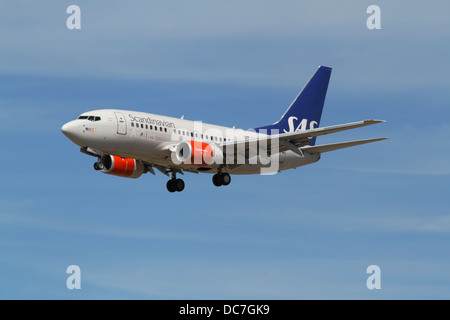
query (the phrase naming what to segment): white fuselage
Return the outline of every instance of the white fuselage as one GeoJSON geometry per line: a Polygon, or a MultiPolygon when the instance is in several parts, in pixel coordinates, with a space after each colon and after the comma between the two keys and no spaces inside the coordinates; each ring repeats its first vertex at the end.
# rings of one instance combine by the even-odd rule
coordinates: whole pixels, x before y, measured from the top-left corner
{"type": "MultiPolygon", "coordinates": [[[[82,147],[90,147],[99,150],[105,154],[140,160],[153,165],[168,167],[174,167],[191,172],[205,172],[216,173],[219,165],[213,164],[204,166],[198,171],[200,165],[184,164],[175,164],[171,156],[173,146],[183,141],[200,141],[217,146],[226,141],[242,141],[246,139],[256,138],[260,133],[199,122],[140,112],[124,110],[104,109],[83,113],[79,118],[64,125],[63,131],[73,142],[82,147]]],[[[316,162],[320,159],[320,154],[316,153],[312,154],[306,153],[302,157],[289,150],[281,152],[277,155],[277,164],[273,167],[275,172],[293,168],[316,162]]],[[[250,156],[246,164],[227,167],[226,170],[231,174],[256,174],[261,173],[261,168],[272,166],[252,160],[250,156]]]]}

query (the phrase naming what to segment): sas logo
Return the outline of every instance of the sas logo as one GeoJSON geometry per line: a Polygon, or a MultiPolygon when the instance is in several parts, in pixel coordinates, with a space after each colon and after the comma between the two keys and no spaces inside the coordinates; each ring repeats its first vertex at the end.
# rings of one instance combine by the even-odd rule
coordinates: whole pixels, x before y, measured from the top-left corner
{"type": "Polygon", "coordinates": [[[308,125],[308,119],[303,119],[297,124],[294,122],[299,119],[298,118],[294,116],[292,116],[288,118],[288,122],[289,130],[283,129],[285,133],[298,131],[302,131],[314,129],[318,124],[316,121],[313,121],[309,122],[309,128],[308,125]]]}

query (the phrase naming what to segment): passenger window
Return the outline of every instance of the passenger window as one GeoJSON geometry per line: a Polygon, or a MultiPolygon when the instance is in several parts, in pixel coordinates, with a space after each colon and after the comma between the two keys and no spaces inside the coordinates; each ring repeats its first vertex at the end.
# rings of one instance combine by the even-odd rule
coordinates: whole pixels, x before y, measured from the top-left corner
{"type": "Polygon", "coordinates": [[[161,126],[160,129],[161,132],[163,130],[161,126]]]}
{"type": "Polygon", "coordinates": [[[148,129],[148,125],[146,123],[145,128],[146,129],[148,129]]]}
{"type": "Polygon", "coordinates": [[[192,138],[194,136],[192,132],[190,134],[192,138]]]}
{"type": "Polygon", "coordinates": [[[164,128],[164,132],[167,132],[167,128],[164,128]]]}
{"type": "Polygon", "coordinates": [[[211,141],[213,141],[213,136],[211,136],[211,141]]]}
{"type": "Polygon", "coordinates": [[[150,124],[150,130],[154,129],[153,128],[152,124],[151,126],[150,124]]]}
{"type": "Polygon", "coordinates": [[[131,127],[134,127],[134,123],[132,121],[131,123],[131,127]]]}
{"type": "Polygon", "coordinates": [[[142,130],[144,127],[144,125],[142,123],[141,126],[142,130]]]}
{"type": "Polygon", "coordinates": [[[156,126],[154,128],[157,132],[157,126],[156,126]]]}
{"type": "Polygon", "coordinates": [[[208,139],[208,135],[205,135],[206,141],[208,139]]]}

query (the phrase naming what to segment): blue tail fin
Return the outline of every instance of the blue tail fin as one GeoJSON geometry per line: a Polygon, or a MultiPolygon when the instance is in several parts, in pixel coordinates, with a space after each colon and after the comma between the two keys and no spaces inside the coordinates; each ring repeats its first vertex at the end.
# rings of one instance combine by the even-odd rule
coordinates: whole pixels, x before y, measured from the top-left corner
{"type": "MultiPolygon", "coordinates": [[[[271,125],[255,128],[256,131],[266,130],[269,135],[271,130],[277,130],[281,133],[299,131],[311,129],[319,127],[321,117],[327,90],[332,69],[324,66],[320,66],[286,111],[279,121],[271,125]]],[[[315,138],[313,138],[310,145],[315,145],[315,138]]]]}

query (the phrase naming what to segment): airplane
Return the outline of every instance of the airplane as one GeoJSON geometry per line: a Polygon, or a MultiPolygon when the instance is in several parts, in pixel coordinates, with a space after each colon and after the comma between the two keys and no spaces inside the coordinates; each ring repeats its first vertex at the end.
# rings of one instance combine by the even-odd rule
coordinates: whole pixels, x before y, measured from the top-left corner
{"type": "Polygon", "coordinates": [[[177,118],[135,111],[111,109],[94,110],[83,113],[78,118],[63,125],[61,129],[63,134],[80,147],[81,152],[97,158],[94,169],[110,175],[131,178],[137,178],[148,172],[154,175],[156,169],[170,178],[166,185],[168,192],[180,192],[184,190],[185,182],[176,176],[185,172],[198,173],[211,173],[213,184],[218,187],[230,185],[232,174],[271,174],[317,162],[321,158],[321,153],[383,140],[389,138],[379,138],[351,141],[316,146],[316,137],[324,135],[384,122],[380,120],[367,120],[324,127],[319,126],[332,69],[325,66],[319,66],[313,75],[278,121],[272,124],[245,130],[187,120],[183,117],[177,118]]]}

